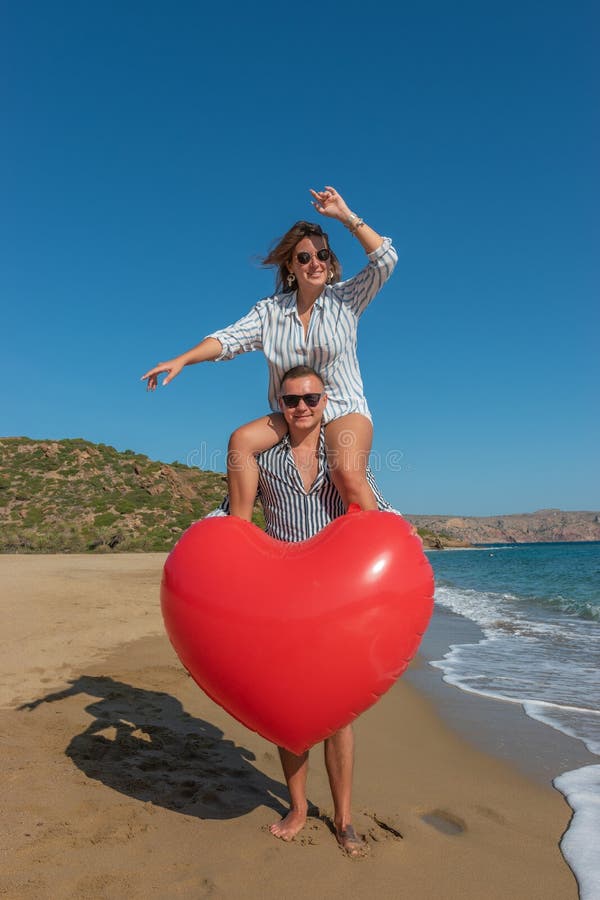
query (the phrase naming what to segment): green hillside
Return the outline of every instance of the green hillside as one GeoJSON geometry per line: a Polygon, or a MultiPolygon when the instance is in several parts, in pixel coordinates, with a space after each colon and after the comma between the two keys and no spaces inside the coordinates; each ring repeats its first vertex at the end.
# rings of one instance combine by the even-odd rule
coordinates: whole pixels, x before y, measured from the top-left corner
{"type": "MultiPolygon", "coordinates": [[[[219,505],[226,491],[225,477],[222,473],[206,472],[177,463],[167,465],[131,451],[119,452],[112,447],[79,439],[53,441],[18,438],[0,438],[0,552],[168,551],[188,526],[219,505]]],[[[257,510],[255,521],[262,525],[262,514],[257,510]]]]}

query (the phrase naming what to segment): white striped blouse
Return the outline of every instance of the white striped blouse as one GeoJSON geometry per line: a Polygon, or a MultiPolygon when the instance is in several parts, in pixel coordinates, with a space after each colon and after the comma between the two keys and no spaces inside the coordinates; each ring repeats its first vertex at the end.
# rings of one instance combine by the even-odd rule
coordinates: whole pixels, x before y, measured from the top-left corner
{"type": "MultiPolygon", "coordinates": [[[[320,438],[317,475],[310,489],[306,491],[290,447],[288,434],[273,448],[258,454],[259,484],[258,495],[264,511],[266,533],[281,541],[294,542],[305,540],[316,534],[332,521],[345,513],[345,508],[340,495],[332,482],[326,458],[324,432],[322,428],[320,438]]],[[[380,510],[400,514],[384,499],[369,468],[367,468],[367,479],[373,491],[380,510]]],[[[227,496],[219,508],[208,514],[208,517],[229,515],[229,500],[227,496]]]]}
{"type": "Polygon", "coordinates": [[[269,374],[268,401],[272,411],[279,411],[278,396],[282,377],[288,369],[298,365],[312,366],[324,380],[328,400],[323,419],[325,423],[352,412],[358,412],[371,418],[364,392],[357,356],[357,328],[359,318],[391,274],[397,262],[397,254],[389,238],[384,238],[382,245],[368,256],[368,265],[352,278],[326,287],[314,305],[306,337],[296,306],[296,292],[278,294],[262,299],[239,321],[210,335],[222,343],[222,351],[217,360],[228,360],[244,352],[263,350],[268,362],[269,374]]]}

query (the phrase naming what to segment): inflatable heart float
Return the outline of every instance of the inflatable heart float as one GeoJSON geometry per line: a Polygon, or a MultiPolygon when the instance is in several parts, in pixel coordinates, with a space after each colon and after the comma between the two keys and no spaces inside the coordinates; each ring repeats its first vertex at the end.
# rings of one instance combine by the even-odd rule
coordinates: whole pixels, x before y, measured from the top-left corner
{"type": "Polygon", "coordinates": [[[405,520],[389,512],[357,511],[341,516],[308,541],[288,544],[269,537],[255,525],[234,517],[213,517],[194,524],[185,532],[165,562],[161,591],[161,603],[167,633],[181,661],[200,687],[229,713],[268,740],[299,754],[336,731],[376,702],[405,669],[417,649],[433,609],[433,574],[418,540],[405,520]]]}

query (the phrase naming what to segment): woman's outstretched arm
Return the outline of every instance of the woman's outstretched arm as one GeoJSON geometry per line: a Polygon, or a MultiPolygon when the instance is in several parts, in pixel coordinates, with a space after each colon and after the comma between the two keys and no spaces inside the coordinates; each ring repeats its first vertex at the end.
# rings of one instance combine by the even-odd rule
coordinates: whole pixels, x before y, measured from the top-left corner
{"type": "Polygon", "coordinates": [[[192,349],[168,361],[160,363],[142,376],[141,380],[147,380],[147,390],[154,391],[158,383],[158,376],[166,371],[166,376],[162,383],[164,386],[174,379],[185,366],[201,362],[214,360],[221,355],[223,349],[220,341],[212,337],[207,337],[192,349]]]}

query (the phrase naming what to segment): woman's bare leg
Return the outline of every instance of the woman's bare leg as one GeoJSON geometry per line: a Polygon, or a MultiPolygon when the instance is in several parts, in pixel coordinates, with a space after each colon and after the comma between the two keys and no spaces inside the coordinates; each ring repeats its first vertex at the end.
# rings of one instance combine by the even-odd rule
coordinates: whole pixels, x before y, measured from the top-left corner
{"type": "Polygon", "coordinates": [[[284,818],[270,826],[271,833],[284,840],[289,841],[302,829],[306,821],[308,805],[306,795],[306,785],[308,769],[308,751],[298,756],[279,746],[279,752],[284,774],[290,795],[290,811],[284,818]]]}
{"type": "Polygon", "coordinates": [[[230,514],[251,521],[258,488],[258,470],[255,455],[274,446],[287,433],[287,425],[283,416],[279,413],[272,413],[240,427],[231,435],[228,448],[227,465],[228,486],[230,506],[230,514]]]}
{"type": "Polygon", "coordinates": [[[363,510],[378,509],[377,502],[366,477],[366,469],[373,438],[373,426],[368,418],[358,413],[351,413],[329,422],[325,427],[325,438],[329,467],[333,481],[347,509],[351,503],[358,504],[363,510]]]}

